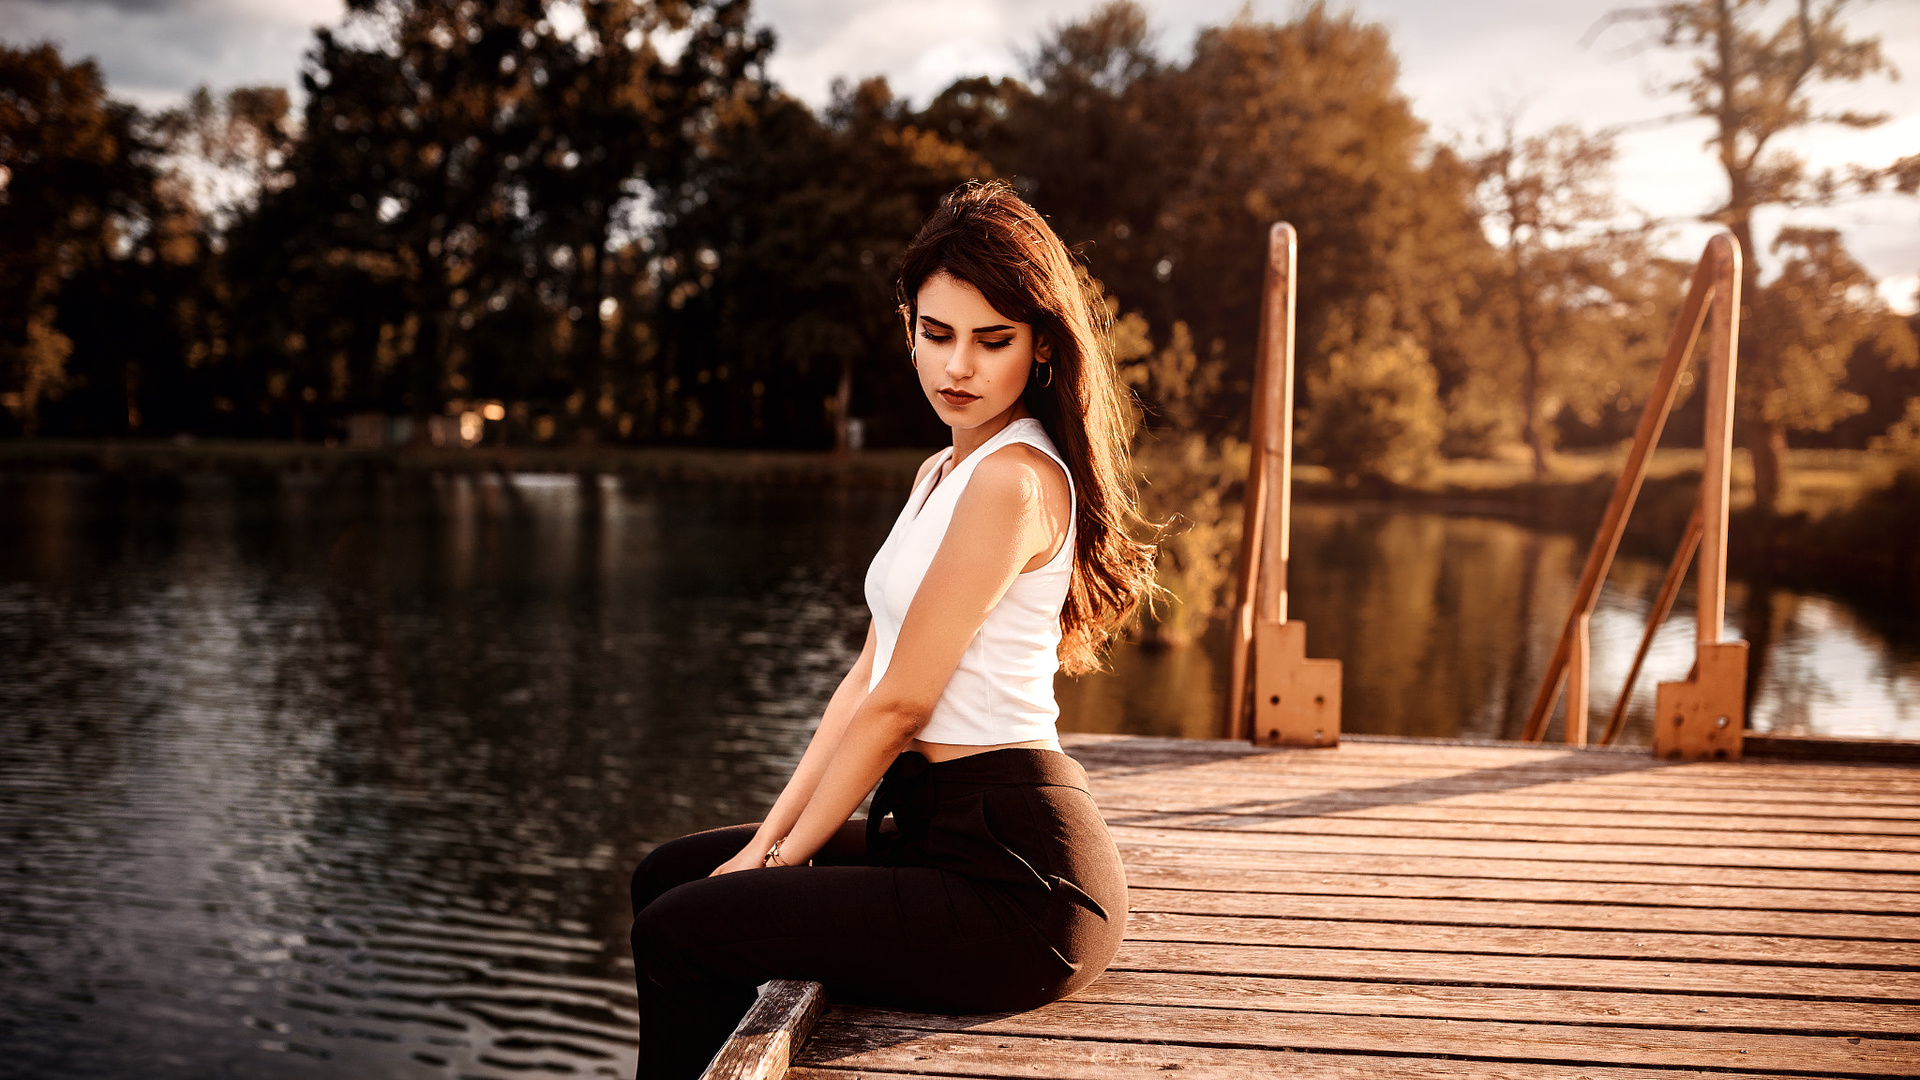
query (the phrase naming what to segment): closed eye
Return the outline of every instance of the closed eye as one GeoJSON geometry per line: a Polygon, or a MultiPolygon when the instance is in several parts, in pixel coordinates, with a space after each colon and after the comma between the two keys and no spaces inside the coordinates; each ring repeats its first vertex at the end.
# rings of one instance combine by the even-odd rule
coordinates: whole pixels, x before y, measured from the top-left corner
{"type": "Polygon", "coordinates": [[[981,341],[980,344],[988,350],[997,351],[1005,348],[1012,344],[1012,338],[989,341],[981,341]]]}
{"type": "Polygon", "coordinates": [[[930,329],[923,327],[921,331],[921,337],[925,340],[935,343],[944,343],[952,340],[951,335],[942,335],[934,333],[930,329]]]}

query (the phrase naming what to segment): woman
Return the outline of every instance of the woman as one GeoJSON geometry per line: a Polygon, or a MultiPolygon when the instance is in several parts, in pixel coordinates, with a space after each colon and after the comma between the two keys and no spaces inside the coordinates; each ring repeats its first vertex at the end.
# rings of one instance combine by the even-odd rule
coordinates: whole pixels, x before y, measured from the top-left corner
{"type": "Polygon", "coordinates": [[[640,1000],[641,1078],[697,1077],[768,979],[821,980],[834,999],[957,1013],[1028,1009],[1073,992],[1105,970],[1122,937],[1127,898],[1121,864],[1080,769],[1055,740],[1054,672],[1092,670],[1100,647],[1153,588],[1152,549],[1128,536],[1137,509],[1126,454],[1127,416],[1097,310],[1079,284],[1068,252],[1040,217],[1002,183],[970,184],[948,195],[905,252],[899,287],[914,365],[929,403],[953,432],[953,444],[923,463],[912,493],[865,578],[872,618],[863,651],[834,694],[800,763],[764,823],[705,832],[663,844],[635,871],[633,940],[640,1000]],[[866,821],[848,820],[879,780],[866,821]]]}

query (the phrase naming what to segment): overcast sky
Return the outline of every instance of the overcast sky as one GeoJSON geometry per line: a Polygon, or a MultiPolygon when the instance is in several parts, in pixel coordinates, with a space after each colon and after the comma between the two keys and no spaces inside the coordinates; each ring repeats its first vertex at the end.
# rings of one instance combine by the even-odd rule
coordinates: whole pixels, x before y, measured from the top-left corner
{"type": "MultiPolygon", "coordinates": [[[[1349,6],[1363,18],[1386,24],[1403,65],[1402,87],[1437,139],[1469,138],[1504,100],[1527,102],[1526,123],[1542,126],[1570,120],[1590,128],[1652,121],[1678,108],[1676,100],[1653,98],[1645,89],[1659,75],[1677,70],[1676,59],[1657,50],[1634,52],[1635,30],[1616,27],[1586,49],[1580,38],[1620,0],[1355,0],[1349,6]]],[[[196,85],[292,84],[314,26],[339,19],[341,0],[0,0],[0,39],[15,44],[51,38],[70,57],[96,57],[116,94],[147,106],[174,102],[196,85]]],[[[771,73],[791,92],[817,105],[836,77],[886,76],[897,91],[921,102],[962,74],[1020,74],[1022,56],[1048,28],[1091,11],[1096,0],[759,0],[758,15],[778,36],[771,73]]],[[[1790,144],[1816,165],[1881,164],[1920,150],[1920,4],[1910,0],[1870,0],[1856,4],[1850,23],[1857,33],[1876,33],[1903,76],[1822,91],[1821,101],[1833,107],[1893,114],[1892,122],[1864,133],[1831,127],[1798,134],[1790,144]]],[[[1638,126],[1622,136],[1618,189],[1629,203],[1675,225],[1674,252],[1697,253],[1706,231],[1690,220],[1716,203],[1725,188],[1703,146],[1705,123],[1638,126]]],[[[1882,291],[1903,310],[1911,310],[1920,278],[1920,198],[1881,196],[1791,214],[1792,222],[1839,226],[1853,252],[1883,281],[1882,291]]],[[[1175,59],[1189,53],[1197,29],[1227,21],[1246,8],[1257,19],[1285,20],[1295,8],[1294,0],[1146,0],[1162,55],[1175,59]]],[[[1762,219],[1762,243],[1783,215],[1762,219]]],[[[1784,14],[1786,0],[1775,0],[1768,8],[1784,14]]]]}

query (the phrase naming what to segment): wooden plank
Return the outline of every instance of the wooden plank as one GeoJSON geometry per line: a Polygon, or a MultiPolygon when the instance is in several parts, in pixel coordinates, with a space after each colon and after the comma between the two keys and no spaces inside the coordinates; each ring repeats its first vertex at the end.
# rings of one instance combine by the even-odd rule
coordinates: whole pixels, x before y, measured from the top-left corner
{"type": "Polygon", "coordinates": [[[1216,867],[1211,860],[1196,857],[1191,866],[1130,863],[1126,871],[1131,889],[1167,889],[1322,898],[1339,896],[1344,902],[1366,904],[1385,897],[1611,905],[1618,904],[1852,914],[1920,914],[1920,892],[1901,892],[1606,881],[1573,874],[1566,879],[1520,877],[1512,878],[1359,873],[1342,870],[1216,867]]]}
{"type": "Polygon", "coordinates": [[[1920,1072],[1920,1041],[1869,1036],[1839,1038],[1770,1033],[1656,1029],[1277,1012],[1235,1009],[1090,1003],[1068,1000],[1013,1015],[951,1017],[851,1008],[835,1025],[995,1035],[1011,1035],[1132,1042],[1151,1032],[1155,1041],[1253,1048],[1290,1047],[1296,1049],[1448,1056],[1530,1062],[1547,1061],[1665,1067],[1711,1067],[1879,1076],[1910,1076],[1920,1072]]]}
{"type": "Polygon", "coordinates": [[[1675,885],[1747,886],[1813,890],[1873,891],[1894,894],[1887,902],[1904,904],[1919,895],[1910,876],[1829,870],[1783,869],[1757,867],[1735,868],[1629,862],[1608,863],[1536,858],[1469,858],[1439,854],[1408,855],[1360,850],[1322,852],[1265,850],[1223,851],[1204,842],[1210,834],[1196,832],[1181,845],[1120,842],[1120,851],[1127,867],[1213,868],[1221,871],[1279,869],[1384,874],[1634,883],[1675,885]]]}
{"type": "Polygon", "coordinates": [[[1247,768],[1235,765],[1211,764],[1170,771],[1141,772],[1088,770],[1094,784],[1202,782],[1256,786],[1282,792],[1295,788],[1334,790],[1382,788],[1421,792],[1445,790],[1478,791],[1556,791],[1569,794],[1603,793],[1614,797],[1658,798],[1680,793],[1692,798],[1741,798],[1763,800],[1775,797],[1811,801],[1839,800],[1910,808],[1920,804],[1920,791],[1908,783],[1884,782],[1871,777],[1849,782],[1764,777],[1710,778],[1651,777],[1621,772],[1592,775],[1542,769],[1512,769],[1484,771],[1406,767],[1357,767],[1328,770],[1247,768]]]}
{"type": "Polygon", "coordinates": [[[1287,775],[1273,776],[1196,769],[1140,775],[1090,773],[1091,789],[1097,798],[1119,792],[1216,788],[1262,802],[1307,799],[1367,799],[1377,805],[1421,803],[1459,796],[1584,799],[1607,799],[1625,811],[1660,800],[1771,805],[1792,804],[1848,808],[1885,817],[1911,817],[1920,810],[1920,797],[1880,789],[1808,790],[1759,783],[1742,786],[1657,786],[1615,783],[1613,778],[1575,779],[1521,775],[1492,779],[1462,773],[1400,778],[1353,775],[1287,775]]]}
{"type": "MultiPolygon", "coordinates": [[[[1704,775],[1762,775],[1787,774],[1821,778],[1854,777],[1866,773],[1915,779],[1915,771],[1901,763],[1853,759],[1840,763],[1816,763],[1798,760],[1676,764],[1652,760],[1647,748],[1553,747],[1510,742],[1500,743],[1412,737],[1347,734],[1339,749],[1325,752],[1252,747],[1236,741],[1164,737],[1063,733],[1062,746],[1077,759],[1107,767],[1170,767],[1217,762],[1251,762],[1325,767],[1387,763],[1480,770],[1543,764],[1592,772],[1669,770],[1704,775]]],[[[1764,733],[1750,736],[1757,739],[1777,738],[1794,746],[1827,742],[1814,738],[1770,736],[1764,733]]],[[[1893,743],[1895,749],[1920,745],[1902,741],[1893,743]]]]}
{"type": "Polygon", "coordinates": [[[1623,992],[1229,976],[1155,972],[1111,971],[1072,997],[1074,1001],[1270,1010],[1276,1011],[1560,1023],[1770,1031],[1847,1036],[1875,1033],[1910,1036],[1920,1032],[1920,1005],[1825,1001],[1788,998],[1745,998],[1647,992],[1623,992]]]}
{"type": "Polygon", "coordinates": [[[1811,777],[1833,777],[1866,771],[1901,772],[1906,763],[1890,761],[1780,761],[1674,763],[1653,759],[1647,747],[1615,748],[1551,746],[1390,737],[1349,734],[1338,748],[1253,747],[1237,741],[1064,733],[1062,747],[1078,759],[1104,767],[1172,767],[1223,762],[1254,763],[1267,766],[1339,767],[1353,765],[1402,764],[1482,770],[1543,765],[1592,771],[1738,771],[1750,766],[1772,772],[1796,771],[1811,777]]]}
{"type": "Polygon", "coordinates": [[[1112,969],[1217,974],[1605,990],[1645,990],[1752,997],[1765,996],[1809,997],[1913,1004],[1920,1001],[1920,975],[1910,970],[1857,970],[1756,964],[1470,954],[1364,949],[1180,943],[1130,939],[1122,945],[1112,969]]]}
{"type": "Polygon", "coordinates": [[[743,1018],[702,1075],[701,1080],[777,1080],[786,1075],[793,1060],[827,1008],[823,988],[819,982],[778,980],[764,984],[756,1001],[743,1018]]]}
{"type": "Polygon", "coordinates": [[[1649,930],[1571,930],[1535,927],[1465,926],[1295,918],[1240,917],[1140,911],[1128,914],[1127,936],[1135,941],[1313,947],[1337,945],[1343,948],[1547,957],[1730,961],[1753,963],[1786,962],[1805,966],[1911,967],[1920,961],[1920,950],[1913,943],[1824,938],[1690,933],[1649,930]]]}
{"type": "MultiPolygon", "coordinates": [[[[1090,767],[1132,769],[1228,762],[1255,762],[1267,765],[1324,767],[1388,764],[1475,770],[1544,765],[1592,773],[1680,768],[1701,775],[1771,775],[1793,769],[1792,775],[1821,779],[1856,778],[1864,773],[1916,779],[1906,752],[1920,748],[1920,743],[1843,740],[1833,742],[1867,742],[1875,753],[1894,752],[1880,761],[1850,758],[1843,764],[1815,764],[1809,761],[1748,760],[1737,764],[1702,762],[1681,766],[1652,760],[1647,748],[1568,748],[1509,743],[1480,743],[1451,740],[1347,734],[1337,751],[1303,753],[1252,747],[1232,741],[1063,733],[1063,747],[1090,767]]],[[[1774,740],[1797,749],[1825,746],[1830,740],[1772,736],[1764,733],[1748,736],[1760,741],[1774,740]]]]}
{"type": "Polygon", "coordinates": [[[1799,831],[1825,833],[1863,833],[1920,836],[1920,808],[1864,807],[1818,803],[1663,800],[1622,801],[1575,796],[1464,793],[1415,801],[1385,801],[1365,790],[1331,792],[1305,800],[1288,797],[1248,798],[1249,789],[1172,785],[1139,785],[1094,791],[1101,808],[1116,813],[1165,812],[1361,817],[1397,820],[1449,820],[1744,831],[1799,831]]]}
{"type": "MultiPolygon", "coordinates": [[[[1249,1048],[1140,1042],[1073,1041],[1014,1035],[979,1035],[962,1032],[917,1032],[844,1023],[836,1017],[824,1024],[787,1080],[872,1080],[878,1074],[905,1074],[933,1079],[1018,1077],[1037,1080],[1111,1080],[1179,1077],[1183,1080],[1241,1080],[1283,1076],[1293,1080],[1377,1080],[1385,1072],[1400,1080],[1686,1080],[1705,1074],[1664,1070],[1399,1056],[1295,1052],[1286,1048],[1249,1048]]],[[[1715,1071],[1711,1080],[1761,1080],[1783,1074],[1715,1071]]]]}
{"type": "MultiPolygon", "coordinates": [[[[1312,835],[1345,837],[1515,841],[1548,844],[1615,845],[1655,845],[1665,847],[1711,847],[1718,850],[1732,844],[1744,849],[1827,852],[1888,852],[1920,856],[1920,836],[1795,832],[1754,830],[1734,832],[1701,828],[1601,827],[1561,824],[1524,824],[1508,821],[1459,821],[1349,816],[1311,816],[1208,812],[1194,813],[1142,810],[1129,814],[1125,807],[1103,806],[1110,826],[1149,824],[1168,829],[1217,829],[1240,834],[1312,835]]],[[[1920,858],[1910,861],[1913,872],[1920,873],[1920,858]]]]}
{"type": "Polygon", "coordinates": [[[1898,875],[1909,881],[1905,888],[1920,887],[1920,856],[1912,853],[1855,851],[1836,852],[1796,849],[1770,849],[1721,845],[1691,847],[1612,843],[1552,843],[1500,840],[1319,835],[1251,830],[1177,829],[1113,823],[1110,830],[1118,843],[1172,847],[1191,846],[1240,852],[1367,853],[1390,855],[1419,855],[1459,858],[1794,869],[1869,871],[1898,875]]]}
{"type": "Polygon", "coordinates": [[[1293,1080],[1377,1080],[1385,1072],[1401,1080],[1687,1080],[1708,1075],[1714,1080],[1760,1080],[1785,1074],[1743,1071],[1703,1073],[1639,1068],[1372,1055],[1138,1042],[1081,1042],[1011,1035],[977,1035],[960,1032],[909,1032],[896,1028],[867,1027],[829,1019],[797,1067],[788,1073],[789,1080],[873,1080],[876,1074],[904,1074],[932,1078],[1024,1078],[1044,1080],[1099,1080],[1177,1076],[1185,1080],[1244,1080],[1283,1076],[1293,1080]]]}
{"type": "Polygon", "coordinates": [[[1822,912],[1585,903],[1545,903],[1492,900],[1415,899],[1386,896],[1300,896],[1265,892],[1173,890],[1135,886],[1129,888],[1130,910],[1143,913],[1329,920],[1365,919],[1371,922],[1450,925],[1480,927],[1543,927],[1565,929],[1631,929],[1676,932],[1857,939],[1888,942],[1920,942],[1920,915],[1862,915],[1822,912]]]}

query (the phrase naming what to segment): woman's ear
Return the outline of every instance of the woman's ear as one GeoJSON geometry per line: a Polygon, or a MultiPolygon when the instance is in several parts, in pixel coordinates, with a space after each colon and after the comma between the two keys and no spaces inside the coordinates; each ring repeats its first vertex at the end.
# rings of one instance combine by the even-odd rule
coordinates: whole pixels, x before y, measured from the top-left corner
{"type": "Polygon", "coordinates": [[[1050,362],[1052,358],[1052,348],[1046,337],[1036,335],[1035,354],[1039,362],[1044,363],[1050,362]]]}

